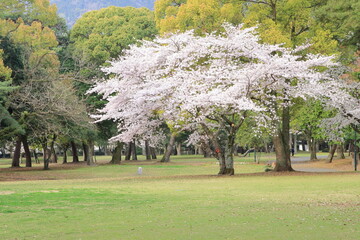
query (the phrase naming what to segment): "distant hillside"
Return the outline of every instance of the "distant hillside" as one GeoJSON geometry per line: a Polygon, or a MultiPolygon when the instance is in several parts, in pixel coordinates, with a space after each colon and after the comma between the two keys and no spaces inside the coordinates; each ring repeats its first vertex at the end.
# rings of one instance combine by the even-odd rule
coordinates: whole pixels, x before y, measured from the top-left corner
{"type": "Polygon", "coordinates": [[[121,7],[130,6],[139,8],[141,7],[145,7],[153,10],[155,0],[50,0],[50,2],[56,4],[58,9],[58,12],[61,17],[65,18],[68,26],[71,27],[82,14],[92,10],[96,10],[110,6],[117,6],[121,7]]]}

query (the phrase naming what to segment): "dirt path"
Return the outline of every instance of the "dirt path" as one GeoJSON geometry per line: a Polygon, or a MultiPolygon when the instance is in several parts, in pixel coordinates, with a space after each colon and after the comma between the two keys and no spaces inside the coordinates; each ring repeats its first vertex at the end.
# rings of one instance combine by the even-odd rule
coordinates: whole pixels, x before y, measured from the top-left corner
{"type": "Polygon", "coordinates": [[[292,166],[295,170],[299,171],[312,172],[339,172],[350,171],[354,171],[353,162],[352,164],[352,159],[345,159],[335,160],[334,159],[332,163],[327,163],[325,159],[322,159],[317,161],[297,162],[293,162],[292,166]]]}

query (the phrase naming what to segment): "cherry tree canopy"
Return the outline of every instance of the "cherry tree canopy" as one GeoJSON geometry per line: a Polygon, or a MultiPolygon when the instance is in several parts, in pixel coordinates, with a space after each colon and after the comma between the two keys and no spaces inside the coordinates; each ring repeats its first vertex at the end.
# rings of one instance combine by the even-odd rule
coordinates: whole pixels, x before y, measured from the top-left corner
{"type": "MultiPolygon", "coordinates": [[[[337,130],[350,125],[360,134],[360,94],[359,90],[360,88],[360,83],[356,82],[351,82],[346,85],[346,90],[350,93],[347,95],[341,94],[337,94],[337,92],[333,92],[333,94],[327,98],[328,105],[338,110],[336,116],[332,118],[325,121],[325,125],[331,125],[333,129],[337,130]]],[[[330,137],[335,139],[337,136],[330,134],[330,137]]]]}
{"type": "Polygon", "coordinates": [[[272,106],[273,101],[278,99],[285,100],[286,104],[291,104],[291,99],[298,97],[305,98],[309,96],[316,97],[339,87],[339,83],[333,80],[324,68],[329,68],[336,65],[333,61],[333,57],[316,55],[310,55],[299,54],[306,46],[300,47],[294,50],[285,48],[280,45],[272,45],[260,43],[254,28],[244,29],[240,26],[224,25],[224,31],[219,34],[210,34],[203,37],[197,36],[191,31],[156,38],[154,41],[143,41],[127,50],[122,57],[111,62],[111,66],[101,69],[111,77],[106,80],[98,81],[90,92],[96,92],[103,95],[108,102],[96,117],[100,121],[108,119],[112,119],[119,122],[119,135],[115,136],[113,140],[129,141],[135,137],[148,136],[164,121],[170,122],[174,128],[182,129],[211,123],[220,126],[224,126],[228,135],[234,135],[242,121],[248,111],[263,112],[276,111],[272,106]],[[321,65],[323,71],[318,71],[321,65]]]}

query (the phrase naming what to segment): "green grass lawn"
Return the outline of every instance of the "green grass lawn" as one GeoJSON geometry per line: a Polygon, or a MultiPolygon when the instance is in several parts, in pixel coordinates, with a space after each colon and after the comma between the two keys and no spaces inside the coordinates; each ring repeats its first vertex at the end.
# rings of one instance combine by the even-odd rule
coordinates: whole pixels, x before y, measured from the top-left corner
{"type": "MultiPolygon", "coordinates": [[[[0,174],[13,174],[22,179],[34,177],[53,180],[21,181],[0,182],[0,239],[146,239],[287,239],[360,239],[360,174],[329,174],[241,175],[230,177],[219,177],[215,175],[218,169],[216,162],[209,159],[202,161],[191,158],[179,158],[168,164],[154,164],[142,162],[124,165],[103,165],[95,167],[82,167],[64,170],[58,169],[47,171],[0,171],[0,174]],[[139,166],[143,166],[143,175],[139,176],[136,171],[139,166]]],[[[239,162],[235,165],[237,173],[263,172],[265,166],[239,162]]],[[[108,160],[99,158],[99,162],[108,160]]]]}

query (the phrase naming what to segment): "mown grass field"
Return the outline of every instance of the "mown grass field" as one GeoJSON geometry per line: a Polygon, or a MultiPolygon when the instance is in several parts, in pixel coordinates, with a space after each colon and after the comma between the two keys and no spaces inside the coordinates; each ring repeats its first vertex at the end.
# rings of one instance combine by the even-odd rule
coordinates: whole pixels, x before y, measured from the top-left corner
{"type": "Polygon", "coordinates": [[[215,175],[218,169],[216,162],[210,159],[202,160],[190,157],[174,159],[173,163],[163,164],[142,161],[113,166],[103,165],[92,167],[83,166],[64,168],[54,168],[50,171],[34,170],[30,171],[3,169],[0,173],[2,178],[15,175],[14,181],[0,181],[0,239],[202,239],[360,239],[360,175],[356,173],[334,173],[328,174],[301,173],[281,174],[263,173],[265,165],[237,162],[235,166],[238,174],[232,177],[219,177],[215,175]],[[136,175],[138,166],[143,167],[143,175],[136,175]],[[29,181],[18,180],[34,179],[29,181]]]}

